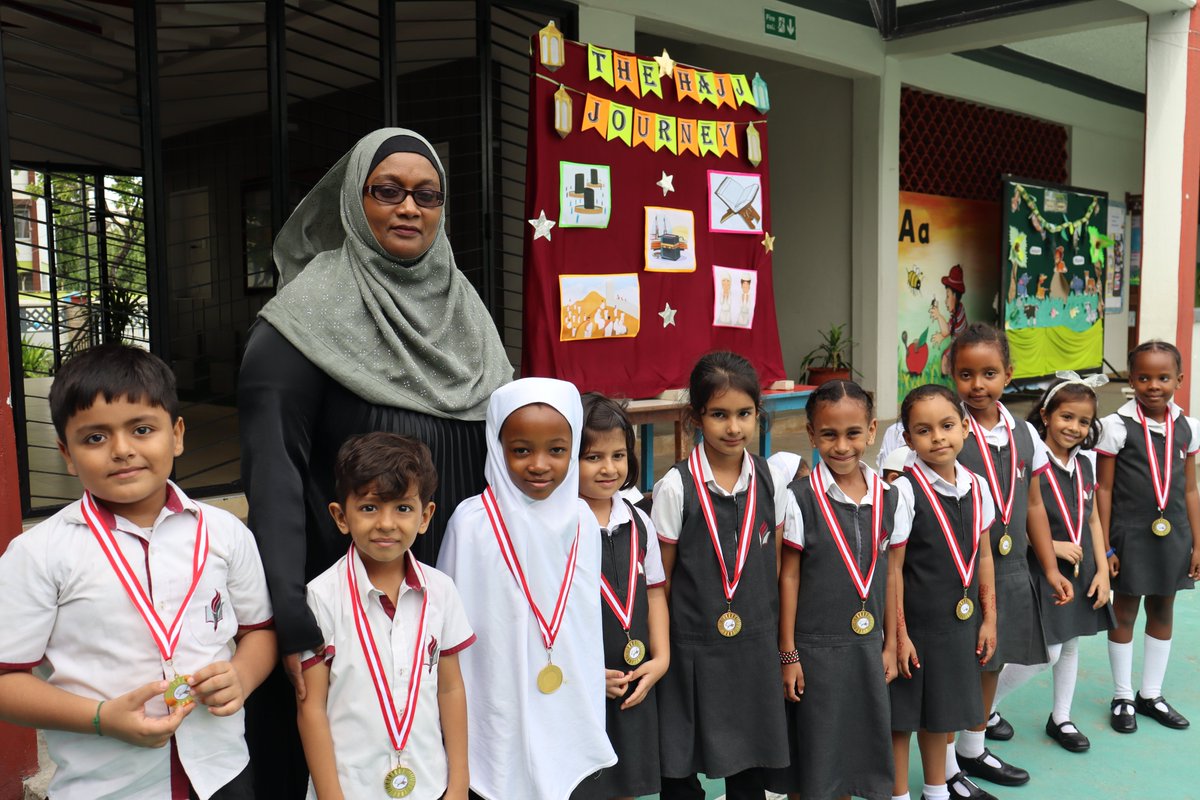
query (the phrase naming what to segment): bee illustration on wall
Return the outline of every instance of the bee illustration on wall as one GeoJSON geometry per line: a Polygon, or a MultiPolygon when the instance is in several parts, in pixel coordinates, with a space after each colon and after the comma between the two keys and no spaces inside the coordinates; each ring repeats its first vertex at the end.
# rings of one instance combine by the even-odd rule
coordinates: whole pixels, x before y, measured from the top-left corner
{"type": "Polygon", "coordinates": [[[922,285],[923,273],[919,266],[914,265],[907,270],[907,284],[914,294],[919,294],[922,285]]]}

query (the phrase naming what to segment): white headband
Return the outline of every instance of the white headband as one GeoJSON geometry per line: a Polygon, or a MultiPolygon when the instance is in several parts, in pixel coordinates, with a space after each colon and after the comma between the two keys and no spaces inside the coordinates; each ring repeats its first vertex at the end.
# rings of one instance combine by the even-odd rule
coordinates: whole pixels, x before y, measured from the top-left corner
{"type": "Polygon", "coordinates": [[[1083,385],[1093,391],[1109,382],[1107,376],[1102,373],[1094,373],[1085,378],[1073,371],[1065,370],[1056,372],[1056,378],[1061,379],[1061,383],[1057,384],[1049,390],[1041,407],[1046,408],[1055,394],[1063,387],[1074,384],[1083,385]]]}

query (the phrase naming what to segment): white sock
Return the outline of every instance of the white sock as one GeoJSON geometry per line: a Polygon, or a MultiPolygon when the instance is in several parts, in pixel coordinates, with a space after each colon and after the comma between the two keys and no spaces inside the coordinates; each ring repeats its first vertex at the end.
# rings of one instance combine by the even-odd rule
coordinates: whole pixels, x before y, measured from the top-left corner
{"type": "Polygon", "coordinates": [[[910,795],[907,791],[903,795],[893,795],[891,800],[911,800],[910,795]]]}
{"type": "Polygon", "coordinates": [[[1144,659],[1142,685],[1139,695],[1146,700],[1152,700],[1163,695],[1162,686],[1165,675],[1171,647],[1171,639],[1161,640],[1146,634],[1144,638],[1144,659]]]}
{"type": "Polygon", "coordinates": [[[1006,664],[1002,669],[999,675],[995,697],[991,711],[995,714],[1001,701],[1018,688],[1026,683],[1047,667],[1044,665],[1030,665],[1006,664]]]}
{"type": "MultiPolygon", "coordinates": [[[[1060,645],[1055,645],[1059,652],[1053,656],[1053,692],[1054,702],[1052,716],[1054,723],[1060,725],[1069,721],[1074,690],[1076,685],[1078,665],[1078,638],[1073,638],[1060,645]]],[[[1068,725],[1062,729],[1067,733],[1074,733],[1078,730],[1072,725],[1068,725]]]]}
{"type": "Polygon", "coordinates": [[[959,731],[957,738],[957,754],[966,758],[977,758],[983,755],[985,747],[985,731],[959,731]]]}
{"type": "Polygon", "coordinates": [[[957,761],[957,757],[954,743],[948,743],[947,748],[945,769],[947,781],[952,778],[962,770],[957,761]]]}
{"type": "Polygon", "coordinates": [[[1114,691],[1113,692],[1114,699],[1133,700],[1132,679],[1132,669],[1133,653],[1132,642],[1126,643],[1120,643],[1108,640],[1108,650],[1114,691]]]}
{"type": "Polygon", "coordinates": [[[945,783],[938,785],[932,785],[924,784],[922,790],[923,797],[927,800],[949,800],[950,794],[945,783]]]}

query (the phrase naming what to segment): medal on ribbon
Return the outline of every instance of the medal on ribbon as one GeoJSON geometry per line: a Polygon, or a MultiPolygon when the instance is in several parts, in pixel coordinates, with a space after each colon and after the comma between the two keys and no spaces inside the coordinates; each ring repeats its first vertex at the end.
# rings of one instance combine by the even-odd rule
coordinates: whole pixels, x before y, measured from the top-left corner
{"type": "Polygon", "coordinates": [[[734,575],[730,580],[721,548],[714,508],[703,477],[700,447],[694,448],[689,458],[689,470],[692,476],[722,577],[722,587],[727,604],[727,611],[720,615],[717,622],[718,632],[729,639],[741,633],[742,621],[739,615],[732,611],[731,605],[741,579],[748,556],[750,543],[754,537],[752,530],[757,508],[757,483],[753,459],[749,463],[749,480],[746,507],[742,523],[739,527],[734,575]]]}
{"type": "Polygon", "coordinates": [[[631,518],[630,525],[627,591],[623,603],[617,596],[606,576],[601,575],[601,593],[606,603],[617,618],[626,635],[627,644],[624,650],[624,660],[630,666],[637,666],[646,658],[646,645],[640,640],[631,638],[630,630],[636,594],[638,567],[638,536],[635,522],[631,518]]]}
{"type": "Polygon", "coordinates": [[[862,608],[851,617],[851,630],[856,634],[867,635],[875,628],[875,620],[872,614],[865,609],[878,559],[883,514],[882,481],[874,475],[872,491],[871,563],[865,577],[860,570],[855,555],[851,552],[839,522],[826,496],[824,480],[821,475],[825,465],[819,464],[812,475],[818,506],[862,602],[862,608]]]}
{"type": "Polygon", "coordinates": [[[934,490],[918,465],[907,469],[927,498],[942,531],[963,586],[963,597],[956,602],[955,615],[961,620],[966,621],[973,616],[974,602],[967,596],[977,563],[979,542],[982,532],[980,521],[982,514],[982,504],[979,487],[973,474],[969,473],[972,485],[972,505],[973,551],[969,560],[964,558],[953,529],[936,495],[934,490]]]}
{"type": "MultiPolygon", "coordinates": [[[[1049,484],[1063,518],[1070,541],[1077,546],[1081,544],[1084,521],[1084,493],[1080,466],[1076,464],[1074,471],[1075,475],[1076,499],[1077,512],[1074,526],[1072,523],[1065,499],[1057,480],[1054,467],[1050,465],[1045,471],[1047,475],[1049,484]]],[[[1080,566],[1077,562],[1074,566],[1074,577],[1078,579],[1080,572],[1080,566]]]]}
{"type": "Polygon", "coordinates": [[[384,776],[384,791],[391,798],[403,798],[413,792],[416,785],[416,774],[402,762],[402,755],[412,730],[416,714],[422,675],[422,660],[429,596],[421,566],[409,551],[405,556],[417,576],[423,597],[416,629],[416,635],[403,714],[398,714],[388,678],[360,597],[354,561],[358,558],[355,548],[351,545],[347,558],[347,575],[353,617],[357,636],[375,691],[384,722],[396,757],[396,763],[384,776]]]}
{"type": "Polygon", "coordinates": [[[187,681],[190,676],[176,674],[173,663],[173,655],[177,647],[183,625],[185,611],[197,587],[205,567],[209,551],[209,535],[202,511],[197,507],[197,525],[194,543],[190,584],[170,625],[165,625],[156,610],[150,593],[140,581],[122,552],[112,530],[104,521],[91,493],[86,491],[81,501],[81,510],[85,521],[130,600],[146,625],[159,651],[165,666],[171,673],[171,680],[162,698],[169,709],[195,702],[187,681]]]}
{"type": "Polygon", "coordinates": [[[1154,493],[1159,513],[1158,518],[1151,524],[1151,531],[1155,536],[1164,537],[1170,534],[1172,529],[1171,523],[1164,516],[1169,496],[1173,465],[1174,433],[1174,420],[1171,407],[1167,408],[1165,414],[1165,431],[1164,458],[1161,470],[1156,454],[1147,418],[1146,418],[1139,403],[1136,407],[1137,417],[1143,428],[1154,493]]]}
{"type": "Polygon", "coordinates": [[[1004,526],[1004,531],[998,542],[997,548],[1000,555],[1005,557],[1012,551],[1013,541],[1008,532],[1009,524],[1013,511],[1017,473],[1017,449],[1012,427],[1001,408],[999,417],[1007,432],[1010,452],[1010,479],[1007,499],[1003,496],[997,471],[983,427],[968,413],[967,418],[981,454],[985,469],[985,473],[993,496],[995,500],[996,512],[1004,526]]]}
{"type": "Polygon", "coordinates": [[[548,622],[537,605],[517,555],[493,491],[489,485],[483,493],[483,504],[494,534],[507,567],[517,583],[536,619],[547,656],[547,663],[536,675],[536,685],[542,694],[552,694],[561,687],[564,678],[561,668],[552,662],[553,646],[563,621],[576,567],[580,540],[579,527],[568,556],[566,567],[553,612],[548,622]]]}

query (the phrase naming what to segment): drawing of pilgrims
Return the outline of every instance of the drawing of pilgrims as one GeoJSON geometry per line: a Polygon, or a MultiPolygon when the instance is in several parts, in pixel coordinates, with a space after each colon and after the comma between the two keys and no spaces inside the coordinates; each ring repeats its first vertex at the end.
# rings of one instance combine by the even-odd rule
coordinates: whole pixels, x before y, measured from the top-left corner
{"type": "Polygon", "coordinates": [[[720,283],[721,283],[720,311],[717,319],[718,324],[727,325],[732,324],[731,309],[731,276],[727,273],[723,273],[720,283]]]}

